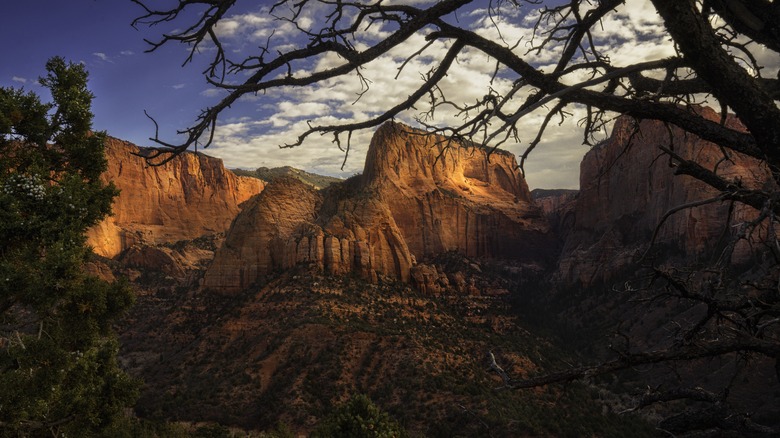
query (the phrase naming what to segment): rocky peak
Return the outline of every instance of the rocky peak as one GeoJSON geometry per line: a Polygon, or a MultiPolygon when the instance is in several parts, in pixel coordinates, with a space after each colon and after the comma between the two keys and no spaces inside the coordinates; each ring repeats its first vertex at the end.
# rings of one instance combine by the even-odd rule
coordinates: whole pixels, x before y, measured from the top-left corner
{"type": "Polygon", "coordinates": [[[314,238],[321,232],[315,223],[316,214],[322,198],[312,187],[294,178],[288,177],[280,177],[269,183],[260,195],[249,200],[231,225],[223,245],[216,251],[215,258],[204,277],[204,287],[225,292],[240,291],[254,283],[262,276],[276,269],[284,268],[299,262],[307,262],[321,258],[322,248],[315,243],[310,245],[310,238],[314,238]]]}
{"type": "Polygon", "coordinates": [[[268,272],[302,263],[313,263],[326,273],[337,274],[353,272],[374,282],[381,277],[406,281],[410,279],[410,269],[416,262],[449,251],[455,251],[468,256],[497,257],[534,261],[549,258],[549,228],[540,210],[531,200],[527,185],[518,172],[514,157],[504,152],[489,154],[486,149],[470,144],[464,144],[395,123],[386,123],[379,128],[371,141],[363,174],[319,192],[312,188],[286,179],[270,183],[264,192],[248,204],[227,233],[226,241],[204,279],[204,287],[224,293],[233,293],[244,289],[268,272]],[[275,217],[286,218],[287,224],[282,226],[275,217]]]}
{"type": "Polygon", "coordinates": [[[493,151],[472,143],[464,143],[391,122],[381,126],[373,138],[368,152],[363,176],[365,186],[374,188],[383,194],[412,254],[418,259],[430,258],[447,251],[454,251],[477,257],[504,257],[514,259],[546,259],[548,254],[543,248],[549,229],[540,209],[533,203],[527,184],[519,172],[514,156],[504,151],[493,151]]]}
{"type": "MultiPolygon", "coordinates": [[[[644,251],[662,217],[672,208],[713,197],[718,193],[707,185],[686,175],[676,175],[668,157],[658,149],[657,144],[667,145],[684,158],[694,159],[700,164],[728,178],[739,178],[745,187],[760,188],[769,178],[769,171],[755,159],[732,152],[729,160],[723,160],[723,153],[718,146],[673,126],[650,120],[637,121],[625,115],[617,120],[610,138],[587,153],[581,162],[580,185],[581,189],[576,202],[574,226],[567,239],[560,262],[559,274],[562,284],[586,285],[609,279],[631,265],[644,251]]],[[[730,232],[726,220],[731,206],[727,203],[711,203],[703,206],[682,210],[669,217],[658,231],[655,247],[666,250],[665,258],[674,256],[687,261],[694,261],[721,248],[730,232]]],[[[755,211],[745,206],[740,206],[732,212],[731,223],[737,223],[755,215],[755,211]]],[[[710,120],[720,121],[720,115],[709,108],[697,108],[699,112],[710,120]]],[[[735,117],[728,117],[725,122],[732,129],[744,131],[744,127],[735,117]]],[[[744,248],[738,248],[734,254],[736,262],[745,255],[744,248]]]]}
{"type": "Polygon", "coordinates": [[[113,215],[88,231],[88,242],[97,254],[108,257],[113,257],[137,243],[157,244],[195,238],[202,235],[225,232],[240,209],[239,205],[263,189],[264,183],[256,178],[238,177],[224,167],[222,161],[202,154],[187,152],[160,166],[150,167],[140,155],[145,151],[132,143],[108,137],[106,148],[108,167],[102,178],[107,181],[112,181],[120,190],[120,195],[114,200],[113,215]]]}
{"type": "Polygon", "coordinates": [[[452,190],[465,198],[474,198],[478,203],[481,197],[495,195],[496,191],[505,192],[520,201],[530,203],[531,197],[526,182],[519,173],[514,155],[499,149],[494,150],[469,142],[462,142],[416,129],[394,122],[387,122],[378,128],[371,141],[364,168],[364,185],[393,186],[411,196],[437,189],[452,190]]]}

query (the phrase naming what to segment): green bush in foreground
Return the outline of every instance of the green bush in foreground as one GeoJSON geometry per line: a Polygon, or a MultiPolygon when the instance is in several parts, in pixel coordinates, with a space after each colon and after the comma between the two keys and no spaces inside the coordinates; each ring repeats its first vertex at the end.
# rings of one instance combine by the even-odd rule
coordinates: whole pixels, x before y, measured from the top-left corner
{"type": "Polygon", "coordinates": [[[357,395],[346,403],[338,407],[322,421],[312,435],[313,437],[322,438],[338,437],[349,438],[393,438],[406,437],[407,435],[403,428],[387,413],[382,411],[366,395],[357,395]]]}

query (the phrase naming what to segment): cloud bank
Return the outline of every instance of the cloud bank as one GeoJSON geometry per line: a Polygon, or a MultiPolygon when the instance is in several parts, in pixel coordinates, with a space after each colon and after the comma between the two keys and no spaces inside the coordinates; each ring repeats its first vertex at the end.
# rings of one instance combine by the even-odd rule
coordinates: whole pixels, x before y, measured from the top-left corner
{"type": "MultiPolygon", "coordinates": [[[[364,81],[354,73],[309,87],[274,90],[262,96],[242,98],[238,109],[228,113],[218,126],[213,143],[208,153],[222,158],[229,167],[255,168],[261,166],[290,165],[323,174],[346,177],[361,171],[372,132],[363,131],[353,134],[348,161],[333,140],[332,135],[310,137],[301,147],[281,150],[278,146],[291,143],[310,126],[361,121],[381,113],[407,97],[424,81],[423,75],[438,64],[448,47],[446,42],[436,42],[417,57],[407,61],[408,56],[425,46],[424,35],[416,35],[360,71],[364,81]]],[[[665,58],[675,53],[660,19],[647,0],[629,0],[617,12],[595,28],[594,39],[601,51],[608,54],[615,66],[665,58]]],[[[530,187],[557,188],[578,188],[579,162],[588,148],[582,145],[582,129],[578,124],[585,112],[577,107],[567,107],[572,114],[558,125],[551,123],[542,142],[531,155],[524,168],[530,187]]],[[[560,45],[538,53],[527,53],[533,42],[532,27],[536,17],[522,9],[517,13],[505,8],[501,16],[485,9],[475,9],[458,17],[459,23],[494,41],[503,41],[526,60],[542,69],[551,70],[559,54],[560,45]]],[[[269,44],[277,50],[286,50],[300,40],[300,31],[288,22],[275,20],[263,9],[230,17],[219,25],[218,34],[226,49],[238,57],[261,44],[269,44]]],[[[496,64],[477,50],[465,50],[440,85],[443,94],[451,101],[466,104],[474,103],[493,89],[503,94],[511,88],[513,77],[501,74],[491,81],[496,64]]],[[[514,154],[521,154],[533,139],[546,113],[543,107],[520,121],[521,141],[501,146],[514,154]]],[[[378,22],[361,32],[355,44],[358,51],[387,36],[391,30],[378,22]]],[[[440,126],[462,124],[463,119],[454,108],[442,107],[426,122],[440,126]]],[[[337,55],[328,54],[318,58],[310,65],[295,66],[303,70],[324,70],[343,62],[337,55]]],[[[415,108],[402,114],[396,118],[412,125],[428,108],[424,101],[415,108]]],[[[315,25],[319,10],[310,7],[300,16],[299,25],[305,29],[315,25]]],[[[215,101],[224,94],[219,90],[208,88],[199,92],[203,97],[215,101]]],[[[586,78],[575,74],[562,78],[564,82],[574,83],[586,78]]],[[[513,104],[518,105],[526,97],[521,95],[513,104]]]]}

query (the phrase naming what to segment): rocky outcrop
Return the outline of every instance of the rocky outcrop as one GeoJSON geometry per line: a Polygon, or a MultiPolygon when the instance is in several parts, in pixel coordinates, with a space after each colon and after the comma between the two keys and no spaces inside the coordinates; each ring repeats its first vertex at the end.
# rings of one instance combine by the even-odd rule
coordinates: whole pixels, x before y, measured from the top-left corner
{"type": "Polygon", "coordinates": [[[210,263],[214,256],[214,251],[193,245],[191,241],[179,241],[183,244],[175,247],[165,246],[158,246],[136,245],[124,251],[118,258],[121,268],[121,273],[130,279],[136,280],[144,274],[148,277],[161,277],[152,280],[174,280],[181,285],[194,285],[193,277],[197,277],[198,273],[210,263]]]}
{"type": "Polygon", "coordinates": [[[552,232],[561,248],[568,237],[569,232],[573,229],[575,218],[575,213],[578,191],[565,189],[533,189],[532,196],[534,200],[541,208],[551,228],[552,232]]]}
{"type": "Polygon", "coordinates": [[[557,215],[568,208],[567,206],[577,199],[578,190],[560,189],[534,189],[531,193],[534,200],[541,208],[544,214],[549,217],[557,215]]]}
{"type": "Polygon", "coordinates": [[[184,153],[162,166],[150,167],[140,155],[145,150],[127,142],[109,137],[106,146],[108,169],[104,174],[105,181],[112,181],[121,191],[113,204],[113,215],[87,232],[88,242],[97,254],[107,257],[113,257],[137,243],[156,244],[196,238],[202,235],[225,232],[240,209],[239,205],[263,189],[263,182],[254,178],[236,176],[224,167],[221,160],[196,153],[184,153]]]}
{"type": "Polygon", "coordinates": [[[538,285],[545,272],[545,267],[538,265],[503,259],[494,259],[472,258],[453,252],[447,252],[425,262],[412,267],[410,280],[411,286],[426,295],[499,296],[509,295],[512,290],[520,290],[538,285]]]}
{"type": "Polygon", "coordinates": [[[527,186],[518,172],[513,156],[502,152],[488,154],[487,150],[474,145],[465,145],[394,123],[386,123],[378,129],[371,142],[363,174],[319,192],[309,186],[291,178],[280,178],[269,184],[262,194],[249,202],[230,228],[226,240],[204,278],[204,288],[223,293],[234,293],[245,289],[267,273],[310,262],[329,274],[355,273],[373,282],[382,277],[408,282],[415,262],[449,251],[456,251],[468,256],[509,258],[519,260],[544,260],[550,253],[548,242],[551,236],[542,212],[531,200],[527,186]]]}
{"type": "Polygon", "coordinates": [[[238,292],[248,287],[269,272],[288,269],[298,264],[314,264],[322,271],[334,275],[355,273],[374,282],[381,276],[407,281],[412,260],[406,245],[386,205],[380,197],[354,193],[354,181],[322,193],[295,178],[281,177],[268,184],[262,194],[250,200],[231,226],[224,244],[217,252],[214,261],[204,277],[204,288],[225,293],[238,292]]]}
{"type": "MultiPolygon", "coordinates": [[[[249,201],[230,227],[223,245],[218,249],[215,258],[204,279],[205,288],[229,291],[240,291],[257,281],[260,276],[284,265],[287,256],[278,245],[283,240],[290,238],[297,241],[296,250],[300,247],[301,261],[320,256],[323,248],[315,243],[310,245],[308,232],[316,228],[314,223],[318,206],[321,202],[321,197],[315,190],[301,182],[291,178],[281,178],[267,186],[261,194],[249,201]]],[[[298,257],[297,251],[293,256],[298,257]]]]}
{"type": "MultiPolygon", "coordinates": [[[[644,251],[661,219],[670,209],[717,196],[714,189],[688,176],[675,174],[671,161],[657,146],[665,145],[683,158],[690,159],[731,179],[739,179],[745,187],[759,188],[768,180],[769,171],[756,160],[734,153],[726,161],[719,146],[672,127],[647,119],[638,124],[631,117],[622,117],[617,120],[610,138],[587,153],[581,164],[580,190],[576,204],[574,225],[567,239],[559,264],[558,277],[563,285],[587,285],[606,280],[633,264],[644,251]]],[[[728,203],[717,202],[682,210],[670,216],[658,230],[654,249],[663,250],[663,258],[677,257],[681,260],[693,261],[721,250],[732,229],[727,221],[730,207],[728,203]]],[[[739,223],[750,217],[755,217],[756,211],[742,205],[732,213],[731,224],[739,223]]],[[[708,108],[700,108],[701,113],[711,120],[719,120],[720,116],[708,108]]],[[[732,129],[745,130],[737,119],[729,118],[726,122],[732,129]]],[[[733,256],[736,263],[745,257],[745,248],[737,248],[733,256]]]]}
{"type": "Polygon", "coordinates": [[[491,151],[478,145],[457,143],[442,136],[428,134],[397,123],[385,123],[374,135],[367,155],[364,173],[364,184],[384,194],[393,216],[412,254],[420,261],[448,251],[456,251],[471,257],[494,257],[543,261],[549,254],[546,245],[550,238],[549,228],[540,209],[532,200],[527,184],[520,174],[514,156],[507,152],[499,150],[491,151]]]}

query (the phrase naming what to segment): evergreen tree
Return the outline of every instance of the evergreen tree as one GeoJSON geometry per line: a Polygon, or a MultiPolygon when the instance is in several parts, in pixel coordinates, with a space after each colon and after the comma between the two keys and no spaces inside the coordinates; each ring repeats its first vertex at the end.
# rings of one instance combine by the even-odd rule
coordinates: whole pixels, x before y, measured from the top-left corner
{"type": "Polygon", "coordinates": [[[112,321],[131,304],[132,297],[126,284],[106,282],[86,274],[83,267],[91,253],[84,236],[85,230],[109,214],[116,187],[101,181],[100,176],[105,169],[104,133],[92,133],[91,93],[87,87],[87,73],[83,66],[54,57],[46,65],[47,75],[38,81],[51,92],[52,103],[43,103],[36,94],[19,89],[0,87],[0,436],[95,436],[113,425],[126,406],[132,406],[138,387],[117,365],[118,342],[111,328],[112,321]]]}
{"type": "Polygon", "coordinates": [[[407,436],[406,431],[388,414],[375,405],[367,395],[358,395],[353,397],[346,403],[340,406],[326,417],[311,436],[323,438],[339,437],[344,438],[398,438],[407,436]]]}

